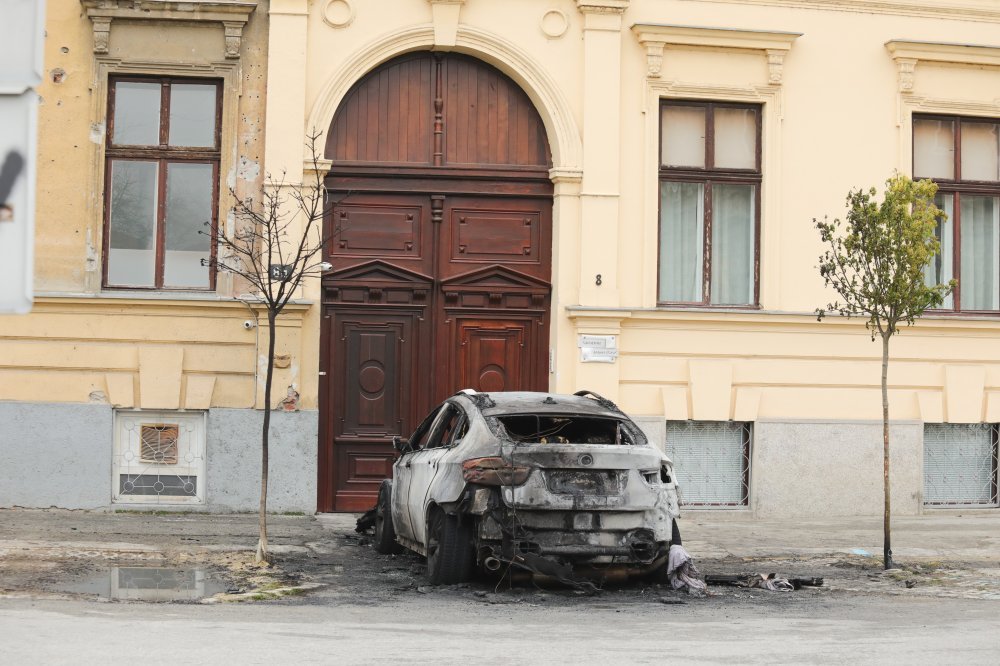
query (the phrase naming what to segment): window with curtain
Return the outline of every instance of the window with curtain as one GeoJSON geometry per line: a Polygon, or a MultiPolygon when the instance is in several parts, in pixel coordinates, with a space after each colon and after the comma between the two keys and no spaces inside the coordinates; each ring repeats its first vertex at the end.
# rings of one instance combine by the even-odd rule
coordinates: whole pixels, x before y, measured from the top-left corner
{"type": "Polygon", "coordinates": [[[917,115],[913,121],[913,177],[933,179],[940,187],[935,203],[944,212],[936,232],[941,244],[941,251],[925,272],[927,284],[935,284],[957,279],[958,286],[941,307],[949,310],[972,312],[995,312],[1000,310],[1000,121],[993,119],[930,115],[917,115]]]}
{"type": "Polygon", "coordinates": [[[220,147],[221,85],[217,81],[132,77],[111,79],[109,90],[105,199],[104,288],[213,290],[214,274],[204,264],[214,250],[214,232],[217,220],[220,147]]]}
{"type": "Polygon", "coordinates": [[[761,176],[760,158],[761,106],[665,100],[661,103],[659,264],[658,301],[662,304],[748,307],[758,304],[758,240],[761,176]]]}

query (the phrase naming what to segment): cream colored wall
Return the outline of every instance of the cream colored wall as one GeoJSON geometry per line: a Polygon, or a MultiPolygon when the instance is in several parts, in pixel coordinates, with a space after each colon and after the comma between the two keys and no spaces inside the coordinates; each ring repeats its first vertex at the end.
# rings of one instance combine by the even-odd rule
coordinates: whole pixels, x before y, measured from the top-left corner
{"type": "MultiPolygon", "coordinates": [[[[92,24],[79,1],[48,2],[45,50],[46,78],[38,89],[43,101],[39,114],[39,166],[37,191],[35,305],[31,315],[0,318],[0,400],[51,402],[100,402],[123,407],[164,408],[254,407],[263,404],[259,393],[260,349],[266,348],[266,331],[244,329],[243,322],[254,314],[231,296],[246,289],[220,276],[217,294],[148,294],[141,292],[104,292],[100,290],[103,200],[104,136],[108,73],[121,72],[222,77],[225,81],[220,224],[231,233],[233,221],[225,218],[231,199],[226,192],[231,185],[241,197],[260,191],[264,171],[262,167],[267,44],[267,2],[260,2],[242,32],[240,58],[227,57],[223,24],[219,21],[201,23],[158,20],[112,21],[107,54],[95,54],[92,24]]],[[[315,345],[301,330],[307,307],[293,305],[280,324],[277,353],[288,358],[275,376],[276,396],[284,397],[287,386],[300,383],[302,337],[310,340],[310,353],[315,357],[315,345]]]]}
{"type": "MultiPolygon", "coordinates": [[[[564,392],[587,386],[615,398],[632,413],[682,419],[878,419],[879,350],[858,322],[816,322],[812,310],[830,300],[814,268],[820,247],[811,218],[842,215],[844,197],[851,187],[881,184],[894,170],[909,171],[909,114],[916,108],[1000,116],[1000,69],[919,61],[913,91],[900,95],[898,67],[884,43],[896,39],[999,45],[1000,8],[989,2],[888,0],[875,8],[852,0],[635,0],[389,1],[376,7],[354,0],[276,0],[272,6],[271,50],[288,47],[282,62],[271,61],[271,80],[282,71],[279,100],[273,100],[267,136],[267,169],[299,169],[293,150],[306,130],[326,130],[340,99],[356,80],[385,60],[411,50],[433,48],[466,52],[497,66],[521,84],[539,107],[553,148],[555,194],[553,350],[557,364],[550,386],[564,392]],[[731,99],[764,105],[761,312],[699,312],[656,307],[658,98],[731,99]],[[796,33],[774,79],[766,48],[665,47],[659,76],[647,76],[647,50],[631,26],[646,23],[796,33]],[[579,333],[618,334],[622,356],[616,364],[579,364],[576,337],[579,333]],[[302,98],[304,127],[285,117],[302,98]],[[305,43],[304,81],[294,76],[305,43]]],[[[972,421],[1000,419],[1000,350],[994,341],[1000,327],[998,319],[928,318],[895,341],[891,379],[894,419],[972,421]]]]}
{"type": "MultiPolygon", "coordinates": [[[[265,172],[301,178],[303,136],[313,127],[325,132],[340,99],[355,81],[380,63],[407,50],[439,48],[474,54],[502,69],[524,87],[541,112],[553,148],[555,196],[553,349],[557,367],[550,386],[564,392],[589,387],[607,394],[633,413],[673,418],[800,419],[877,418],[878,350],[857,322],[815,322],[811,310],[829,300],[813,268],[820,248],[810,221],[815,216],[840,215],[848,188],[881,183],[895,169],[909,171],[909,114],[918,109],[1000,116],[1000,68],[918,61],[912,91],[900,93],[898,68],[884,42],[895,39],[999,45],[1000,10],[991,2],[933,0],[881,3],[874,9],[853,0],[580,0],[440,1],[276,0],[260,4],[245,32],[238,140],[230,161],[247,154],[246,187],[257,187],[265,172]],[[765,105],[761,312],[709,312],[656,308],[656,115],[659,96],[750,100],[765,105]],[[659,76],[648,77],[647,50],[631,26],[644,23],[800,33],[784,57],[778,84],[772,81],[765,50],[666,46],[659,76]],[[621,358],[616,364],[579,364],[575,337],[581,332],[619,335],[621,358]],[[259,125],[267,103],[266,132],[259,125]]],[[[37,268],[38,308],[25,320],[0,319],[0,383],[7,399],[89,400],[94,390],[111,393],[128,382],[107,375],[131,376],[135,396],[141,373],[139,347],[166,344],[182,348],[181,371],[164,370],[179,387],[193,377],[216,376],[209,404],[240,407],[253,401],[255,334],[239,327],[248,314],[242,305],[57,297],[56,293],[98,293],[99,217],[100,147],[90,138],[95,110],[91,27],[75,3],[51,3],[46,69],[65,69],[61,84],[48,79],[42,88],[37,268]],[[148,308],[192,324],[169,323],[172,338],[163,338],[163,317],[149,316],[148,308]]],[[[896,340],[891,374],[895,418],[925,420],[1000,420],[1000,322],[995,318],[928,318],[896,340]]],[[[279,342],[291,360],[277,387],[295,382],[305,407],[316,406],[319,307],[304,305],[289,317],[289,332],[279,342]]],[[[112,30],[112,48],[140,48],[149,34],[112,30]]],[[[198,49],[220,49],[219,33],[185,32],[198,49]]],[[[315,283],[302,292],[307,301],[319,300],[315,283]]]]}

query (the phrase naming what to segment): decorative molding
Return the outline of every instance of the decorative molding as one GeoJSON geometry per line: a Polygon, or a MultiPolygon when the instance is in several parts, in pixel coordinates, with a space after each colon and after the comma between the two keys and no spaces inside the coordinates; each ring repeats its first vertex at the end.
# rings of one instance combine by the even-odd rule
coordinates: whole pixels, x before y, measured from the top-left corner
{"type": "Polygon", "coordinates": [[[92,17],[92,22],[94,42],[93,52],[99,54],[107,54],[109,50],[110,30],[111,18],[105,17],[92,17]]]}
{"type": "Polygon", "coordinates": [[[227,58],[239,58],[242,36],[243,22],[233,21],[223,21],[225,40],[225,52],[227,58]]]}
{"type": "Polygon", "coordinates": [[[111,26],[114,21],[177,21],[222,24],[225,36],[226,58],[238,58],[243,28],[258,5],[255,0],[79,0],[92,23],[94,39],[94,54],[108,54],[111,26]]]}
{"type": "Polygon", "coordinates": [[[545,12],[542,16],[540,23],[540,28],[542,32],[547,38],[554,39],[562,37],[568,29],[569,25],[569,19],[565,12],[557,9],[552,9],[545,12]]]}
{"type": "MultiPolygon", "coordinates": [[[[487,31],[467,25],[459,25],[455,50],[475,56],[503,71],[523,88],[540,114],[550,142],[554,172],[580,170],[582,162],[582,147],[579,130],[572,109],[561,87],[544,66],[516,44],[487,31]]],[[[435,45],[434,25],[424,24],[377,36],[355,52],[344,64],[331,74],[317,96],[308,116],[306,130],[320,132],[319,145],[325,145],[325,137],[335,113],[343,98],[355,83],[374,68],[398,55],[412,51],[429,48],[435,45]]]]}
{"type": "Polygon", "coordinates": [[[904,93],[910,93],[913,91],[916,65],[918,60],[910,58],[895,58],[898,70],[898,76],[899,80],[898,84],[899,92],[904,93]]]}
{"type": "Polygon", "coordinates": [[[329,0],[326,5],[323,11],[322,16],[325,23],[334,28],[344,28],[350,25],[354,21],[356,14],[356,10],[353,4],[348,0],[329,0]]]}
{"type": "Polygon", "coordinates": [[[576,0],[577,7],[580,12],[584,14],[623,14],[630,4],[630,0],[576,0]]]}
{"type": "Polygon", "coordinates": [[[963,21],[971,21],[1000,23],[1000,7],[992,0],[966,0],[962,2],[954,0],[700,0],[704,2],[724,3],[731,5],[751,5],[806,9],[825,11],[922,17],[963,21]]]}
{"type": "Polygon", "coordinates": [[[432,21],[434,28],[434,45],[438,47],[454,47],[456,43],[461,9],[466,0],[427,0],[431,3],[432,21]]]}
{"type": "Polygon", "coordinates": [[[907,59],[973,65],[983,65],[1000,67],[1000,46],[994,46],[939,42],[917,41],[896,39],[888,41],[885,45],[894,59],[907,59]]]}
{"type": "Polygon", "coordinates": [[[794,42],[802,33],[778,31],[765,31],[659,24],[634,24],[632,29],[642,45],[646,47],[647,61],[647,77],[658,78],[662,75],[663,52],[666,46],[760,51],[766,57],[768,68],[768,79],[770,84],[779,86],[782,82],[784,58],[794,42]]]}

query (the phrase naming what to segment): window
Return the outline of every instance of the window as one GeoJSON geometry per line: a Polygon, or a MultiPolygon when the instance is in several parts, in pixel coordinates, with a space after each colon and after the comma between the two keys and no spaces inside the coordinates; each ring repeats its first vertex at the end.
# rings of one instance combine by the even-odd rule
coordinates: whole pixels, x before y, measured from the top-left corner
{"type": "Polygon", "coordinates": [[[205,502],[205,414],[200,412],[138,411],[119,410],[115,412],[115,427],[112,495],[114,503],[145,504],[200,504],[205,502]]]}
{"type": "Polygon", "coordinates": [[[221,88],[218,82],[188,79],[120,78],[110,80],[105,182],[104,287],[159,289],[214,289],[214,274],[202,263],[215,252],[214,233],[217,221],[220,143],[221,88]]]}
{"type": "Polygon", "coordinates": [[[941,245],[940,253],[925,273],[928,284],[944,283],[957,278],[958,286],[941,307],[955,311],[994,312],[1000,310],[1000,121],[965,117],[920,115],[913,119],[913,177],[933,179],[940,187],[935,203],[947,215],[939,223],[937,232],[941,245]]]}
{"type": "Polygon", "coordinates": [[[930,506],[998,506],[998,424],[926,424],[924,428],[924,504],[930,506]]]}
{"type": "Polygon", "coordinates": [[[682,505],[704,507],[739,507],[748,505],[750,482],[750,465],[751,427],[749,423],[700,421],[667,421],[666,452],[675,465],[675,473],[680,489],[682,505]]]}
{"type": "Polygon", "coordinates": [[[761,107],[753,105],[664,101],[661,105],[659,267],[658,299],[659,303],[724,306],[756,306],[758,299],[759,216],[761,177],[761,107]]]}

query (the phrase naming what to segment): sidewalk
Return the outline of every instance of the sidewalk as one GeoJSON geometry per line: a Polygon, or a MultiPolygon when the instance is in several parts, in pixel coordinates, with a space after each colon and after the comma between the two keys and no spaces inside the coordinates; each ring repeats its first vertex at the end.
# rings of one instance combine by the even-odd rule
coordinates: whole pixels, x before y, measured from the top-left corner
{"type": "MultiPolygon", "coordinates": [[[[0,509],[0,558],[19,552],[52,552],[62,550],[147,555],[180,552],[233,552],[252,551],[256,545],[257,517],[252,514],[168,514],[0,509]]],[[[882,519],[874,517],[813,520],[755,520],[747,515],[728,512],[686,511],[679,522],[685,546],[697,559],[732,557],[757,558],[857,553],[858,548],[880,558],[882,551],[882,519]]],[[[958,512],[951,511],[893,519],[893,552],[896,559],[946,560],[988,562],[1000,562],[1000,510],[977,510],[958,512]]],[[[342,541],[345,534],[352,534],[356,516],[349,514],[321,514],[317,516],[269,516],[269,541],[275,553],[328,553],[342,541]]]]}

